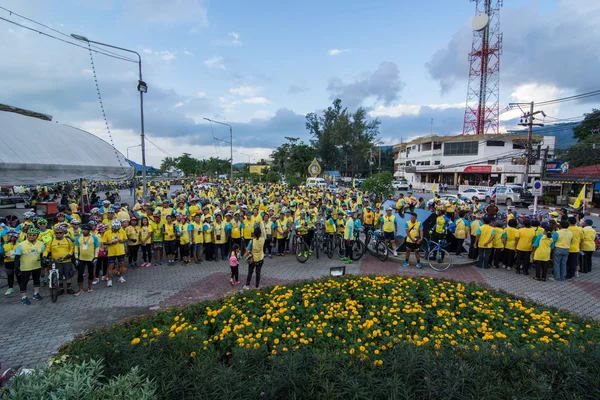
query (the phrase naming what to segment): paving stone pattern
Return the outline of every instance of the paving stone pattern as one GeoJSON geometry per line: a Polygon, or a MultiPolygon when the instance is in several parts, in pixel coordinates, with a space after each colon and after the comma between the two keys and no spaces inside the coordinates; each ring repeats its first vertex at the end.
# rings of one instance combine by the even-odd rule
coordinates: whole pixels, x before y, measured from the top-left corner
{"type": "MultiPolygon", "coordinates": [[[[18,293],[3,297],[6,281],[0,280],[1,293],[0,304],[0,359],[4,366],[17,367],[22,365],[29,366],[45,361],[63,344],[92,329],[117,322],[131,316],[149,313],[162,308],[222,297],[241,289],[246,277],[246,266],[242,264],[240,270],[241,286],[232,287],[229,283],[229,268],[227,262],[219,261],[187,266],[180,265],[170,266],[163,265],[127,271],[127,283],[121,284],[115,280],[113,288],[106,288],[104,281],[95,286],[93,293],[85,293],[78,297],[62,295],[55,304],[51,302],[47,288],[43,287],[41,293],[44,298],[41,302],[32,300],[30,307],[20,304],[18,293]]],[[[594,258],[593,272],[567,282],[536,282],[529,276],[517,275],[514,271],[478,269],[472,266],[456,266],[443,273],[437,272],[426,266],[419,270],[413,261],[409,267],[402,267],[399,262],[390,261],[382,262],[366,254],[361,261],[346,266],[347,274],[399,274],[417,277],[426,276],[468,282],[475,282],[544,304],[565,309],[600,321],[600,255],[594,258]]],[[[298,263],[293,256],[267,258],[262,270],[261,287],[329,276],[329,267],[343,265],[339,260],[324,258],[317,260],[312,257],[304,264],[298,263]]],[[[31,281],[29,287],[29,297],[32,293],[31,281]]]]}

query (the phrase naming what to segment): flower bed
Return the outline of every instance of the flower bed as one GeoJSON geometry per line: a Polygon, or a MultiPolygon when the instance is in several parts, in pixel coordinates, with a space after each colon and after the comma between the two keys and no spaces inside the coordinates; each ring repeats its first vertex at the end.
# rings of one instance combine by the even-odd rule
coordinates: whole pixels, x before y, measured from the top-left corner
{"type": "MultiPolygon", "coordinates": [[[[230,375],[258,391],[266,392],[282,385],[271,380],[281,372],[281,365],[295,364],[301,360],[302,377],[313,376],[314,370],[305,368],[325,356],[327,365],[346,365],[348,369],[359,368],[376,376],[394,374],[396,364],[408,354],[426,357],[432,370],[456,367],[457,357],[467,363],[482,359],[488,369],[492,358],[509,362],[502,368],[513,369],[517,360],[522,360],[529,370],[542,362],[549,368],[559,368],[558,360],[590,363],[597,368],[600,359],[594,348],[600,337],[600,325],[563,312],[539,306],[470,284],[424,278],[360,276],[314,281],[288,286],[277,286],[258,291],[249,291],[218,301],[199,303],[183,309],[172,309],[99,331],[92,335],[77,339],[63,350],[72,360],[105,359],[109,376],[126,373],[136,365],[161,384],[164,398],[188,397],[203,376],[202,391],[211,386],[206,380],[218,387],[230,381],[223,377],[230,375]],[[215,381],[214,374],[225,381],[215,381]]],[[[283,385],[278,392],[294,389],[295,396],[302,397],[298,384],[290,387],[283,385]]],[[[237,387],[240,383],[232,381],[225,386],[237,387]]],[[[314,375],[317,381],[327,373],[314,375]]],[[[412,358],[402,362],[409,364],[416,361],[412,358]]],[[[516,385],[501,390],[516,390],[516,385]]],[[[246,397],[256,398],[256,391],[246,397]]],[[[287,377],[292,382],[298,377],[287,377]]],[[[579,372],[586,367],[579,365],[579,372]]]]}

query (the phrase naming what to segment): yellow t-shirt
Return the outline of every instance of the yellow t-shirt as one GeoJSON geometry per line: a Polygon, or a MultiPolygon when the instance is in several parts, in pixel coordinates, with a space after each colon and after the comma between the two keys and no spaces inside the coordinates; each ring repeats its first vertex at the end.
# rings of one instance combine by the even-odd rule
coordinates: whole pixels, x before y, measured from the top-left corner
{"type": "Polygon", "coordinates": [[[394,214],[389,216],[385,215],[381,218],[383,218],[383,231],[386,232],[395,232],[395,218],[394,214]]]}
{"type": "Polygon", "coordinates": [[[548,238],[545,234],[538,234],[536,240],[538,240],[538,245],[534,253],[534,260],[539,261],[549,261],[551,257],[551,252],[553,241],[552,237],[548,238]]]}
{"type": "Polygon", "coordinates": [[[556,232],[557,238],[555,242],[555,247],[557,248],[566,249],[570,249],[573,239],[573,233],[567,229],[560,229],[560,230],[556,232]]]}
{"type": "Polygon", "coordinates": [[[44,250],[44,245],[41,241],[37,241],[34,243],[28,242],[30,241],[26,241],[19,244],[15,253],[16,255],[20,255],[20,271],[30,271],[42,268],[41,267],[41,262],[40,262],[42,253],[44,250]]]}
{"type": "Polygon", "coordinates": [[[370,211],[365,211],[364,214],[363,218],[364,220],[364,224],[368,225],[372,225],[374,221],[375,215],[374,213],[370,211]]]}
{"type": "Polygon", "coordinates": [[[193,232],[193,240],[194,244],[200,244],[204,243],[203,223],[201,222],[194,222],[196,221],[192,222],[193,232]]]}
{"type": "Polygon", "coordinates": [[[226,223],[222,221],[223,222],[219,223],[215,222],[213,225],[214,229],[215,244],[224,244],[226,241],[226,236],[225,229],[226,223]]]}
{"type": "Polygon", "coordinates": [[[211,243],[213,242],[212,238],[212,234],[214,230],[212,223],[205,222],[203,225],[204,239],[204,243],[211,243]]]}
{"type": "Polygon", "coordinates": [[[151,243],[152,241],[152,235],[153,231],[151,226],[149,225],[147,226],[142,226],[140,229],[140,236],[139,234],[140,240],[140,244],[142,245],[146,245],[151,243]],[[148,237],[147,241],[146,237],[148,237]]]}
{"type": "Polygon", "coordinates": [[[571,225],[573,226],[569,226],[568,230],[573,234],[573,240],[570,247],[569,252],[573,253],[574,252],[580,252],[581,248],[580,250],[581,241],[583,237],[583,231],[581,227],[575,226],[571,225]]]}
{"type": "Polygon", "coordinates": [[[77,238],[74,246],[76,258],[83,261],[91,261],[98,256],[99,248],[99,241],[95,236],[90,234],[87,237],[83,235],[77,238]]]}
{"type": "Polygon", "coordinates": [[[180,244],[182,245],[186,245],[190,243],[190,239],[188,229],[190,225],[189,223],[186,223],[180,226],[181,237],[180,235],[180,244]]]}
{"type": "Polygon", "coordinates": [[[531,227],[527,228],[524,227],[519,229],[519,240],[516,249],[519,251],[523,251],[527,252],[532,251],[533,241],[535,234],[534,228],[531,227]]]}
{"type": "Polygon", "coordinates": [[[495,229],[494,227],[495,232],[494,237],[492,244],[494,249],[503,249],[504,245],[502,241],[502,236],[504,233],[504,229],[496,227],[495,229]]]}
{"type": "Polygon", "coordinates": [[[111,229],[105,232],[102,239],[102,243],[107,243],[113,240],[119,240],[119,242],[115,244],[110,244],[106,245],[108,252],[108,257],[112,257],[121,256],[125,255],[125,241],[127,240],[127,236],[124,230],[120,229],[116,232],[111,229]]]}
{"type": "Polygon", "coordinates": [[[596,232],[592,227],[588,226],[587,226],[583,228],[583,236],[584,240],[582,248],[583,251],[595,251],[595,242],[596,232]]]}
{"type": "Polygon", "coordinates": [[[480,236],[479,235],[478,247],[481,248],[492,248],[493,242],[492,244],[493,240],[488,243],[487,243],[494,234],[494,228],[486,224],[485,224],[480,227],[478,231],[480,236]]]}
{"type": "Polygon", "coordinates": [[[476,219],[477,220],[472,221],[470,225],[470,233],[473,237],[474,236],[477,234],[477,230],[482,226],[482,222],[480,220],[476,219]]]}
{"type": "Polygon", "coordinates": [[[162,222],[157,223],[151,220],[150,224],[150,228],[152,232],[152,241],[155,242],[162,242],[163,240],[162,227],[163,226],[162,222]]]}
{"type": "MultiPolygon", "coordinates": [[[[20,243],[16,242],[12,245],[9,241],[3,245],[4,253],[4,262],[6,263],[10,263],[14,262],[16,251],[19,244],[20,243]]],[[[11,265],[10,269],[14,268],[11,265]]]]}
{"type": "Polygon", "coordinates": [[[467,231],[468,229],[463,218],[458,218],[456,221],[456,228],[454,234],[457,239],[466,239],[467,235],[467,231]]]}
{"type": "Polygon", "coordinates": [[[263,237],[257,238],[259,239],[252,238],[250,242],[251,244],[251,249],[254,263],[264,260],[264,244],[265,240],[263,237]]]}
{"type": "Polygon", "coordinates": [[[510,250],[515,250],[516,246],[516,239],[519,238],[519,230],[513,227],[507,227],[504,231],[506,238],[506,240],[505,249],[510,250]]]}
{"type": "Polygon", "coordinates": [[[407,224],[407,228],[408,234],[406,238],[406,241],[410,243],[417,243],[417,238],[421,236],[420,235],[421,224],[418,220],[413,223],[411,221],[407,221],[406,224],[407,224]]]}
{"type": "Polygon", "coordinates": [[[138,226],[134,227],[130,225],[125,228],[125,230],[128,240],[127,239],[127,244],[128,246],[132,246],[139,245],[140,243],[140,230],[138,226]]]}
{"type": "Polygon", "coordinates": [[[67,257],[68,255],[73,254],[74,247],[73,246],[73,242],[69,239],[64,238],[60,239],[54,238],[46,247],[44,251],[44,257],[51,253],[52,260],[64,259],[65,262],[71,262],[67,257]]]}
{"type": "Polygon", "coordinates": [[[173,223],[171,224],[167,224],[163,225],[164,242],[165,241],[175,241],[177,238],[177,234],[176,236],[177,230],[177,226],[173,223]]]}
{"type": "Polygon", "coordinates": [[[252,220],[245,219],[243,222],[243,227],[242,231],[244,240],[248,240],[251,239],[254,232],[254,224],[252,220]]]}
{"type": "Polygon", "coordinates": [[[233,220],[231,222],[231,228],[232,226],[231,233],[231,238],[233,239],[237,239],[241,238],[241,221],[237,221],[233,220]]]}

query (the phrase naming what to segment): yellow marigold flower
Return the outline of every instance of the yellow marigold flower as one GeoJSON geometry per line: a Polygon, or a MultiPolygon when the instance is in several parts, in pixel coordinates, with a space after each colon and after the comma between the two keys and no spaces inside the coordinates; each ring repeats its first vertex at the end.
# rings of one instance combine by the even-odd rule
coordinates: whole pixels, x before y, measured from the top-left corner
{"type": "Polygon", "coordinates": [[[195,354],[197,353],[193,351],[190,353],[190,357],[195,358],[197,354],[195,354]]]}
{"type": "Polygon", "coordinates": [[[140,343],[141,339],[140,341],[140,338],[136,338],[138,337],[134,338],[131,342],[132,345],[136,345],[140,343]]]}

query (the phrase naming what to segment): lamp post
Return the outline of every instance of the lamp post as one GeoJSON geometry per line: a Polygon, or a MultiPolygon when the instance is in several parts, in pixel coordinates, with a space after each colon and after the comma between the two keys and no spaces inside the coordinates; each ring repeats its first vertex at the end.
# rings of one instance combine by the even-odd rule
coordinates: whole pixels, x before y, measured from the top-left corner
{"type": "Polygon", "coordinates": [[[231,156],[230,163],[230,182],[233,183],[233,152],[232,131],[232,126],[226,123],[221,122],[217,121],[207,118],[202,118],[205,120],[226,126],[228,126],[230,131],[230,141],[228,142],[217,138],[213,138],[215,139],[222,142],[230,144],[230,158],[231,156]]]}
{"type": "Polygon", "coordinates": [[[136,145],[127,147],[127,159],[129,162],[129,149],[132,148],[139,147],[142,145],[140,144],[138,145],[136,145]]]}
{"type": "Polygon", "coordinates": [[[119,50],[136,54],[138,58],[139,74],[139,79],[137,88],[140,93],[140,105],[141,127],[141,145],[140,143],[142,154],[142,183],[143,187],[142,196],[144,202],[146,201],[147,195],[146,161],[145,156],[145,142],[144,125],[143,102],[143,94],[147,92],[148,88],[146,83],[142,80],[142,62],[140,54],[135,51],[91,40],[83,36],[75,34],[70,34],[74,39],[86,42],[89,44],[91,43],[119,50]]]}
{"type": "Polygon", "coordinates": [[[250,155],[248,154],[243,153],[238,151],[239,155],[240,154],[248,157],[248,165],[250,165],[251,161],[251,157],[255,156],[255,155],[259,153],[254,153],[250,155]]]}

